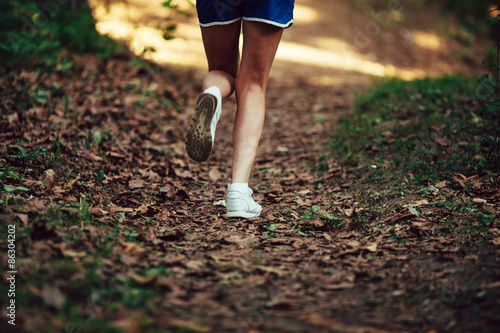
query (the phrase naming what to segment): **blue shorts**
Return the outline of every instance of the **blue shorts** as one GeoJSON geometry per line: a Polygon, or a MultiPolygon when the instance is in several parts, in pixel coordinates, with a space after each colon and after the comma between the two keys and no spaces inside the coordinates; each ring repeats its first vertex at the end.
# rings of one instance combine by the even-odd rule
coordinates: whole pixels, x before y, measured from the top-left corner
{"type": "Polygon", "coordinates": [[[293,24],[293,18],[294,0],[197,0],[196,5],[200,26],[205,27],[209,27],[215,25],[222,25],[244,20],[261,22],[284,28],[286,28],[293,24]]]}

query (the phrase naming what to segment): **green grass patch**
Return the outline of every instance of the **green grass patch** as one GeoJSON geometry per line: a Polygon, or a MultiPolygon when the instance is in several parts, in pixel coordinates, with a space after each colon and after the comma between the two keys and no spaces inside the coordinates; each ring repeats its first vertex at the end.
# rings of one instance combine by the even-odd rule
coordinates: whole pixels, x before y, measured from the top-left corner
{"type": "Polygon", "coordinates": [[[416,184],[425,184],[451,178],[456,173],[469,174],[475,172],[485,173],[494,171],[488,161],[488,147],[484,145],[483,138],[494,129],[484,113],[481,107],[470,108],[469,100],[473,98],[478,84],[473,80],[457,76],[451,76],[438,79],[426,79],[408,82],[394,79],[377,82],[371,89],[357,96],[353,113],[340,120],[344,128],[332,138],[332,147],[336,157],[341,159],[343,163],[352,166],[367,165],[374,170],[369,180],[376,181],[391,178],[386,171],[397,172],[399,176],[409,174],[416,184]]]}
{"type": "MultiPolygon", "coordinates": [[[[355,171],[352,178],[362,193],[359,197],[363,210],[361,215],[365,221],[386,229],[394,225],[408,226],[405,231],[391,232],[394,239],[401,243],[411,236],[408,229],[417,218],[423,223],[434,223],[438,226],[432,230],[432,234],[452,235],[457,243],[477,239],[487,242],[491,239],[488,230],[496,219],[493,213],[477,199],[495,192],[494,180],[499,171],[497,153],[491,153],[496,143],[490,139],[497,136],[497,110],[492,107],[492,93],[485,95],[483,82],[459,76],[449,76],[436,79],[429,78],[410,82],[392,79],[378,81],[370,88],[356,96],[354,111],[341,120],[342,129],[331,138],[333,158],[342,166],[355,171]]],[[[327,159],[322,158],[317,162],[324,164],[327,159]]],[[[316,214],[307,212],[309,218],[316,214]]]]}

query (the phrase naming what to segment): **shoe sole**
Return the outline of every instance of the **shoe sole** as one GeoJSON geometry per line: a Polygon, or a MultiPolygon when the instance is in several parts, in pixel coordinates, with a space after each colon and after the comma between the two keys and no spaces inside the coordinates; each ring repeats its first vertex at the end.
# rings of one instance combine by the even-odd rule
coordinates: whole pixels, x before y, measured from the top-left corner
{"type": "Polygon", "coordinates": [[[195,109],[195,112],[189,124],[185,139],[186,150],[188,154],[193,160],[201,162],[206,161],[211,154],[212,148],[211,122],[217,107],[217,101],[216,97],[210,94],[202,94],[198,99],[195,109]]]}
{"type": "Polygon", "coordinates": [[[237,217],[246,218],[258,217],[260,214],[240,212],[228,212],[226,215],[227,218],[233,218],[237,217]]]}

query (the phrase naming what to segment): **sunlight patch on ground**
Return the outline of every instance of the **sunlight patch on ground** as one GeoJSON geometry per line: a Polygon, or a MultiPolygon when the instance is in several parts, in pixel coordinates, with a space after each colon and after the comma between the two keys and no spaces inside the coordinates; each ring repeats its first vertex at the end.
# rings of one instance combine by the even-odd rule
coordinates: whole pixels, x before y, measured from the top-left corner
{"type": "Polygon", "coordinates": [[[330,48],[337,48],[337,51],[326,50],[295,43],[283,41],[278,50],[276,57],[277,60],[283,60],[301,64],[316,65],[322,67],[340,69],[357,72],[370,75],[384,77],[384,76],[397,77],[402,79],[409,80],[422,77],[425,73],[422,71],[397,68],[391,65],[386,65],[372,61],[346,47],[346,44],[342,42],[337,43],[334,38],[329,41],[330,48]]]}
{"type": "Polygon", "coordinates": [[[422,31],[414,31],[416,32],[412,32],[412,36],[413,42],[415,42],[420,47],[432,50],[437,50],[441,48],[441,42],[438,36],[437,35],[422,31]]]}
{"type": "MultiPolygon", "coordinates": [[[[107,9],[101,0],[90,0],[91,5],[94,9],[93,14],[96,20],[96,28],[99,33],[108,35],[115,39],[125,41],[131,50],[137,55],[141,55],[145,58],[161,64],[172,64],[202,68],[206,68],[205,59],[199,26],[195,17],[194,7],[181,8],[194,14],[191,18],[175,17],[176,25],[175,38],[168,41],[163,38],[163,29],[174,21],[168,21],[174,15],[171,10],[162,6],[163,0],[157,1],[131,0],[128,5],[123,3],[111,3],[107,9]],[[154,48],[155,52],[143,52],[147,48],[154,48]]],[[[179,1],[179,5],[185,2],[179,1]]]]}
{"type": "Polygon", "coordinates": [[[313,22],[317,20],[319,16],[316,10],[312,9],[312,8],[297,4],[295,4],[294,9],[294,23],[296,24],[309,23],[313,22]]]}
{"type": "Polygon", "coordinates": [[[193,26],[185,24],[177,24],[177,32],[185,37],[177,38],[167,41],[163,40],[162,32],[157,29],[142,27],[136,30],[137,33],[132,43],[132,49],[137,55],[141,54],[145,47],[154,47],[156,52],[148,52],[143,56],[149,60],[152,60],[160,64],[173,64],[196,67],[206,69],[206,64],[205,57],[201,40],[201,35],[197,26],[195,35],[193,31],[193,26]]]}

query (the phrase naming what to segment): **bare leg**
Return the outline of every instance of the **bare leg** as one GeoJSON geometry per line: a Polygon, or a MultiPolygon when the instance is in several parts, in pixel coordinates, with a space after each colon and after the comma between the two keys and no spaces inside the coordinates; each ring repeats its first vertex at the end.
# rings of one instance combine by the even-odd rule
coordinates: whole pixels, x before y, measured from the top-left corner
{"type": "Polygon", "coordinates": [[[235,79],[238,73],[239,59],[239,39],[241,27],[241,22],[236,22],[228,25],[216,26],[201,28],[202,33],[202,37],[209,68],[209,73],[206,74],[203,80],[203,90],[213,86],[217,86],[221,92],[222,99],[228,97],[233,93],[235,86],[235,79]]]}
{"type": "Polygon", "coordinates": [[[270,70],[282,35],[283,29],[264,23],[243,21],[243,48],[240,69],[236,82],[236,96],[238,105],[233,133],[233,150],[232,183],[247,183],[252,169],[261,135],[264,123],[265,113],[265,94],[270,70]]]}
{"type": "Polygon", "coordinates": [[[241,23],[238,22],[228,25],[203,28],[201,30],[208,62],[209,66],[209,73],[204,77],[203,84],[203,94],[200,95],[196,103],[195,111],[189,123],[185,137],[186,151],[189,156],[194,160],[201,162],[206,161],[210,155],[213,148],[217,123],[221,115],[221,99],[230,96],[234,90],[235,84],[235,77],[237,74],[239,58],[239,50],[238,46],[241,27],[241,23]]]}
{"type": "Polygon", "coordinates": [[[232,183],[248,183],[249,176],[254,162],[263,127],[265,114],[265,94],[269,73],[282,35],[283,29],[264,23],[243,21],[243,52],[241,62],[239,66],[239,51],[238,47],[241,23],[237,22],[227,25],[202,28],[202,35],[209,67],[209,72],[203,79],[203,90],[215,85],[220,89],[222,98],[229,97],[236,89],[236,95],[238,107],[233,132],[233,160],[232,183]]]}

